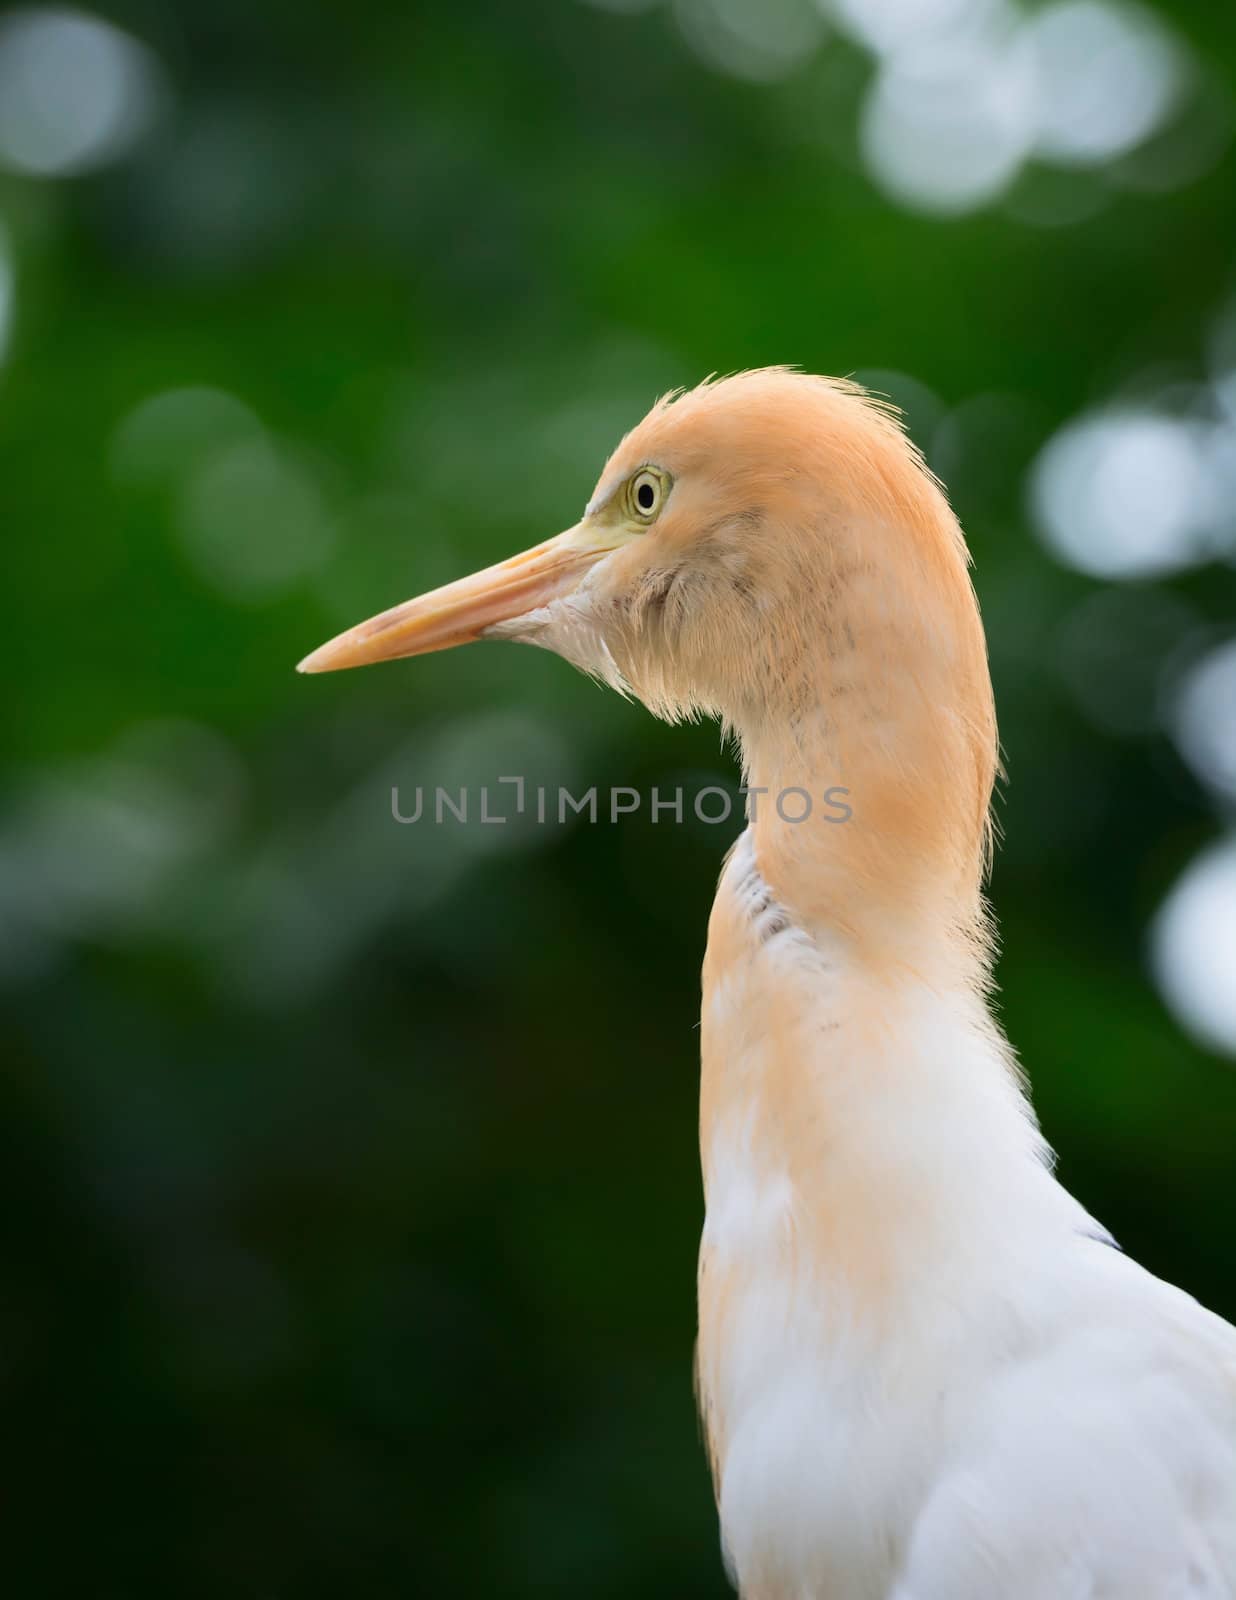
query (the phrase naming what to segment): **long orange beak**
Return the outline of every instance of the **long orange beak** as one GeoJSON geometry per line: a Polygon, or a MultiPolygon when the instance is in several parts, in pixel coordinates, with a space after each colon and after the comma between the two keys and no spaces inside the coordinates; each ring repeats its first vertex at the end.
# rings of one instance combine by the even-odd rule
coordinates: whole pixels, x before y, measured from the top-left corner
{"type": "Polygon", "coordinates": [[[478,639],[495,626],[531,613],[569,592],[605,550],[582,524],[496,565],[398,605],[340,634],[301,661],[297,670],[305,674],[332,671],[438,651],[478,639]]]}

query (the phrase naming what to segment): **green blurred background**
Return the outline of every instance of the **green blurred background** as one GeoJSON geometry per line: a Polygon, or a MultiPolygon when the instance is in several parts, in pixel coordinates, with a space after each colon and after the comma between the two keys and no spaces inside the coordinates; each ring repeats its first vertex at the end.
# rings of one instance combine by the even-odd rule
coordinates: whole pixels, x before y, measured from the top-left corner
{"type": "Polygon", "coordinates": [[[1009,772],[993,895],[1004,933],[1001,1007],[1068,1183],[1146,1264],[1236,1315],[1231,1166],[1236,1143],[1236,789],[1236,11],[1204,0],[1144,11],[1097,0],[697,0],[438,4],[138,0],[85,13],[46,7],[0,11],[0,625],[6,684],[0,824],[0,986],[6,1017],[0,1366],[7,1389],[6,1591],[15,1595],[700,1596],[726,1593],[691,1393],[695,1247],[702,1216],[695,1139],[697,970],[719,857],[738,827],[395,825],[391,784],[673,785],[736,781],[713,728],[667,729],[538,652],[495,645],[337,678],[297,679],[294,662],[341,626],[573,522],[609,448],[663,388],[775,360],[864,377],[899,401],[967,526],[988,629],[1009,772]]]}

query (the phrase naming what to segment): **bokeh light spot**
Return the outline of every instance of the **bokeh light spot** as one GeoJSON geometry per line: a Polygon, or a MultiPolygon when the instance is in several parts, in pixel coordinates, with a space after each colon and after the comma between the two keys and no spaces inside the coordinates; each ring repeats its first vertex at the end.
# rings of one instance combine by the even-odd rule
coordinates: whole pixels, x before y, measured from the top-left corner
{"type": "Polygon", "coordinates": [[[1174,108],[1184,80],[1181,48],[1147,14],[1093,0],[1063,0],[1032,17],[1025,26],[1025,40],[1035,59],[1036,151],[1057,163],[1100,163],[1118,156],[1147,138],[1174,108]]]}
{"type": "Polygon", "coordinates": [[[1104,165],[1128,154],[1156,133],[1181,105],[1189,78],[1190,57],[1163,24],[1142,10],[1098,0],[1063,0],[1033,14],[1006,0],[832,0],[840,27],[878,57],[880,64],[861,113],[860,138],[865,161],[875,182],[900,204],[929,213],[958,216],[992,202],[1010,186],[1032,154],[1066,167],[1104,165]]]}
{"type": "Polygon", "coordinates": [[[1184,674],[1172,698],[1170,721],[1174,738],[1189,765],[1208,786],[1230,801],[1236,801],[1236,638],[1209,651],[1184,674]]]}
{"type": "Polygon", "coordinates": [[[893,55],[918,49],[928,43],[986,26],[1008,9],[1003,0],[831,0],[830,8],[844,32],[878,55],[893,55]]]}
{"type": "Polygon", "coordinates": [[[187,481],[180,509],[179,528],[185,549],[202,577],[230,598],[243,603],[262,603],[275,597],[325,562],[333,547],[334,534],[321,493],[312,476],[285,453],[261,440],[239,443],[211,456],[187,481]]]}
{"type": "Polygon", "coordinates": [[[824,36],[824,21],[820,10],[809,0],[766,0],[754,7],[746,0],[676,0],[674,13],[688,45],[705,64],[736,77],[755,82],[772,82],[785,77],[809,57],[824,36]]]}
{"type": "Polygon", "coordinates": [[[1157,982],[1170,1009],[1187,1032],[1206,1046],[1236,1056],[1236,835],[1201,853],[1185,870],[1158,913],[1152,929],[1152,962],[1157,982]]]}
{"type": "Polygon", "coordinates": [[[1203,532],[1210,509],[1209,487],[1196,426],[1183,419],[1146,411],[1128,410],[1089,415],[1066,426],[1044,447],[1031,472],[1031,498],[1039,530],[1051,550],[1068,565],[1097,578],[1128,578],[1168,573],[1205,559],[1206,543],[1203,532]]]}
{"type": "Polygon", "coordinates": [[[54,942],[78,938],[113,938],[161,919],[176,875],[222,844],[240,812],[245,786],[244,771],[232,748],[214,729],[181,719],[161,719],[136,724],[97,758],[31,774],[17,785],[0,828],[0,881],[5,909],[0,930],[0,972],[6,968],[4,950],[13,950],[17,975],[21,975],[21,948],[27,937],[54,942]]]}
{"type": "Polygon", "coordinates": [[[0,220],[0,362],[4,359],[9,344],[14,317],[16,290],[16,278],[13,255],[8,232],[4,224],[0,220]]]}
{"type": "Polygon", "coordinates": [[[72,9],[47,7],[16,11],[0,24],[0,161],[20,172],[43,177],[75,175],[101,167],[123,155],[147,131],[156,118],[166,94],[162,71],[152,52],[129,35],[95,17],[72,9]]]}
{"type": "Polygon", "coordinates": [[[143,401],[124,417],[112,437],[109,455],[111,468],[118,479],[142,483],[153,483],[176,479],[207,456],[230,444],[264,438],[264,430],[254,411],[234,396],[217,388],[194,386],[160,392],[143,401]]]}
{"type": "Polygon", "coordinates": [[[863,108],[860,132],[862,150],[873,177],[891,196],[912,209],[947,215],[968,212],[999,196],[1017,173],[1033,139],[1033,86],[1024,57],[1010,39],[997,35],[962,37],[928,50],[891,56],[880,69],[863,108]]]}

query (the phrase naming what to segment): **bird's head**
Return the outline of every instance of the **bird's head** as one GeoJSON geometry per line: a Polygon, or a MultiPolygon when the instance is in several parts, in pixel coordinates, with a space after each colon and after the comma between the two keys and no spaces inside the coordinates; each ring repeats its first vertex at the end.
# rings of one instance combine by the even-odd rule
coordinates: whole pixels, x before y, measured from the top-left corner
{"type": "Polygon", "coordinates": [[[794,727],[820,709],[882,729],[920,713],[925,732],[943,708],[952,716],[959,683],[972,702],[956,713],[992,746],[989,679],[961,534],[947,503],[891,412],[854,385],[777,368],[716,380],[658,402],[607,461],[581,519],[563,533],[492,567],[392,608],[335,638],[300,663],[302,672],[326,671],[431,652],[484,637],[520,640],[551,648],[585,670],[635,694],[660,716],[718,713],[745,735],[770,724],[794,727]]]}
{"type": "Polygon", "coordinates": [[[658,403],[612,454],[579,521],[563,533],[502,563],[389,610],[334,639],[301,663],[302,672],[324,671],[421,654],[485,637],[521,640],[553,649],[585,670],[634,692],[657,712],[671,716],[699,708],[730,713],[761,679],[773,631],[783,627],[814,566],[795,538],[804,525],[816,531],[816,558],[824,558],[817,477],[826,482],[814,414],[840,396],[837,389],[784,371],[768,371],[715,382],[658,403]]]}

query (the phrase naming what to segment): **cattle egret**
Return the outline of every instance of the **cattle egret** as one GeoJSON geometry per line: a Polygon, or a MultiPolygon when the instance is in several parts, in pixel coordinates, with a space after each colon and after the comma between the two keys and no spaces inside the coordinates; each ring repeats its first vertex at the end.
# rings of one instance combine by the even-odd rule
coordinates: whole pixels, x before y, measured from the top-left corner
{"type": "Polygon", "coordinates": [[[697,1383],[729,1567],[744,1600],[1225,1600],[1236,1595],[1236,1329],[1134,1264],[1056,1180],[1012,1054],[988,1008],[993,939],[982,893],[998,745],[984,639],[958,521],[893,414],[855,385],[775,368],[724,378],[661,401],[615,450],[579,523],[527,552],[388,611],[328,643],[300,664],[309,673],[416,655],[486,636],[548,647],[669,719],[714,714],[738,737],[748,791],[748,825],[726,860],[712,913],[703,972],[700,1136],[707,1209],[700,1256],[697,1383]],[[841,785],[852,816],[835,826],[817,798],[841,785]],[[817,796],[815,814],[801,822],[802,802],[773,803],[790,788],[817,796]]]}

